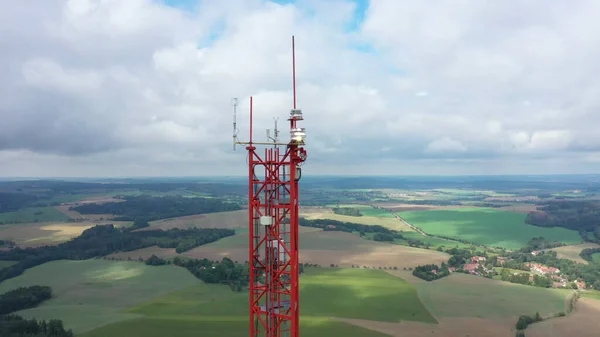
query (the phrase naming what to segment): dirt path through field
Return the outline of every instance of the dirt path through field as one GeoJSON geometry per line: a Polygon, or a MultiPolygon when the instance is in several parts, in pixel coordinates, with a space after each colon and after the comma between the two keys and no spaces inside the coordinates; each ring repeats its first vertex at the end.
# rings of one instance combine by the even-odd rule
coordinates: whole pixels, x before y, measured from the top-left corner
{"type": "Polygon", "coordinates": [[[600,301],[588,298],[580,298],[577,302],[574,312],[565,317],[554,318],[538,323],[533,324],[526,329],[525,333],[527,337],[596,337],[599,335],[600,325],[598,318],[600,315],[600,301]]]}
{"type": "Polygon", "coordinates": [[[392,214],[400,221],[405,225],[411,228],[415,231],[419,233],[424,236],[442,240],[450,242],[461,243],[460,241],[444,238],[439,237],[427,234],[424,231],[417,227],[409,223],[404,219],[394,212],[389,212],[392,214]]]}

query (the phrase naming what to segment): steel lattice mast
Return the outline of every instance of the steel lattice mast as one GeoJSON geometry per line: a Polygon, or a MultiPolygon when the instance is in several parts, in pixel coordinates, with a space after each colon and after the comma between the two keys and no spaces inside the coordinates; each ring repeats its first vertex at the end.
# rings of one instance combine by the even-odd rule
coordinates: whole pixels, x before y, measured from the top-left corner
{"type": "Polygon", "coordinates": [[[293,93],[293,106],[288,119],[290,126],[290,142],[280,143],[278,139],[277,120],[273,138],[267,129],[268,142],[253,142],[252,129],[253,100],[250,96],[250,142],[238,142],[235,118],[237,101],[234,101],[234,144],[245,144],[248,152],[249,178],[249,262],[250,282],[249,286],[250,332],[251,337],[261,336],[274,337],[284,336],[299,337],[299,293],[298,228],[299,194],[298,183],[301,177],[301,165],[306,159],[307,154],[304,148],[305,130],[297,125],[303,118],[302,113],[296,106],[295,53],[294,37],[292,37],[293,93]],[[256,145],[264,145],[264,154],[261,158],[256,145]]]}

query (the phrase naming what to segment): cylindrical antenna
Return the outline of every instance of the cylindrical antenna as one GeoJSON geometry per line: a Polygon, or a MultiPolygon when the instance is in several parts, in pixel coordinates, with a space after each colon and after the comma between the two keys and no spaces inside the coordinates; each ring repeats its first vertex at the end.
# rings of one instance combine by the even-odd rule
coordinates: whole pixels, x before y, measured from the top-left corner
{"type": "Polygon", "coordinates": [[[232,100],[233,108],[233,148],[234,152],[236,150],[237,132],[236,118],[237,112],[237,103],[238,99],[237,98],[233,98],[232,100]]]}
{"type": "Polygon", "coordinates": [[[251,146],[252,144],[253,138],[253,134],[252,130],[253,124],[252,125],[253,119],[253,98],[254,97],[250,96],[250,127],[249,142],[251,146]]]}

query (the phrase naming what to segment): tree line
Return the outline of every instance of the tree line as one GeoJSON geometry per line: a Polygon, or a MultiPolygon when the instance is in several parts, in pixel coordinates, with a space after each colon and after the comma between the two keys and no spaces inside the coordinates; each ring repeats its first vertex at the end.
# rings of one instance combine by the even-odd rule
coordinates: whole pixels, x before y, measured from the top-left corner
{"type": "Polygon", "coordinates": [[[6,246],[10,248],[14,247],[15,246],[15,242],[10,240],[0,240],[0,246],[6,246]]]}
{"type": "Polygon", "coordinates": [[[235,203],[227,202],[217,198],[188,198],[181,196],[174,196],[156,197],[143,195],[141,196],[125,196],[123,202],[114,202],[101,204],[91,203],[69,208],[82,214],[109,214],[118,215],[113,219],[116,221],[133,221],[137,219],[142,219],[148,221],[198,214],[238,210],[242,209],[240,205],[235,203]]]}
{"type": "Polygon", "coordinates": [[[543,227],[561,227],[578,231],[583,238],[587,238],[591,241],[600,242],[600,207],[600,203],[591,201],[550,201],[542,204],[538,207],[538,211],[527,213],[526,222],[532,225],[543,227]],[[589,238],[588,233],[592,233],[593,237],[589,238]]]}
{"type": "Polygon", "coordinates": [[[26,319],[18,315],[4,315],[0,317],[0,336],[5,337],[74,337],[72,330],[65,330],[62,320],[52,319],[48,321],[32,319],[26,319]]]}
{"type": "Polygon", "coordinates": [[[580,256],[585,260],[589,262],[593,262],[593,257],[591,256],[595,253],[600,253],[600,248],[585,248],[587,249],[583,249],[580,253],[580,256]]]}
{"type": "MultiPolygon", "coordinates": [[[[176,257],[171,261],[160,258],[153,254],[149,258],[145,260],[145,264],[153,266],[159,266],[169,264],[175,265],[186,268],[189,271],[197,278],[207,283],[216,284],[226,284],[234,291],[239,292],[247,290],[249,285],[249,265],[247,261],[242,264],[225,257],[220,261],[214,261],[207,259],[195,259],[183,257],[176,257]]],[[[299,274],[303,274],[305,267],[321,267],[317,264],[299,263],[299,274]]],[[[265,282],[264,276],[258,276],[258,282],[265,282]]],[[[334,264],[330,267],[336,267],[334,264]]]]}
{"type": "Polygon", "coordinates": [[[178,253],[183,252],[198,246],[213,242],[225,237],[234,235],[235,231],[231,229],[205,228],[177,229],[166,230],[130,231],[118,228],[112,225],[98,225],[85,230],[79,237],[55,246],[46,246],[34,248],[16,248],[6,251],[0,251],[0,260],[19,261],[13,265],[0,270],[0,282],[19,275],[26,269],[51,261],[64,259],[75,260],[80,260],[103,256],[116,252],[131,251],[156,245],[162,248],[175,248],[178,253]]]}
{"type": "Polygon", "coordinates": [[[55,319],[47,321],[43,320],[39,321],[35,319],[25,319],[21,316],[9,314],[17,311],[35,307],[52,296],[52,291],[50,287],[37,285],[28,287],[21,287],[10,291],[0,295],[0,336],[5,337],[72,337],[74,336],[71,330],[65,330],[62,321],[55,319]]]}
{"type": "Polygon", "coordinates": [[[556,248],[561,246],[565,246],[565,244],[561,242],[548,240],[541,236],[539,237],[535,237],[529,240],[526,245],[518,251],[524,253],[529,253],[540,250],[547,249],[556,248]]]}
{"type": "Polygon", "coordinates": [[[7,212],[16,211],[31,204],[39,199],[36,195],[21,193],[7,192],[9,193],[0,192],[0,212],[7,212]]]}
{"type": "Polygon", "coordinates": [[[400,232],[383,227],[379,225],[365,225],[328,219],[321,219],[311,220],[301,217],[299,220],[299,225],[309,227],[320,228],[326,231],[341,231],[353,233],[358,231],[361,236],[365,236],[368,233],[375,233],[372,240],[379,241],[392,241],[395,239],[404,239],[400,232]]]}
{"type": "Polygon", "coordinates": [[[189,271],[195,276],[206,283],[217,284],[225,284],[229,285],[231,289],[238,292],[247,289],[249,282],[249,265],[236,263],[225,256],[221,261],[212,261],[205,258],[203,259],[184,259],[176,256],[173,260],[173,264],[186,268],[189,271]]]}
{"type": "Polygon", "coordinates": [[[44,301],[52,297],[52,291],[50,287],[46,286],[42,286],[34,285],[36,286],[22,287],[12,290],[0,295],[0,315],[3,315],[22,310],[35,307],[44,301]]]}

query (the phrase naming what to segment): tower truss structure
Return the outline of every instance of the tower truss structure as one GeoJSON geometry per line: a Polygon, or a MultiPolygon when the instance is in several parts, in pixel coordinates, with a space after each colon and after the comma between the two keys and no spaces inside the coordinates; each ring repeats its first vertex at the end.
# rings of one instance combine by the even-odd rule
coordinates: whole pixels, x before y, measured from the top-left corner
{"type": "Polygon", "coordinates": [[[303,119],[302,111],[296,107],[295,50],[294,38],[292,35],[293,99],[293,108],[290,112],[288,119],[290,130],[289,141],[280,142],[276,119],[273,138],[267,129],[267,142],[253,142],[252,128],[253,98],[250,96],[250,142],[238,142],[235,117],[236,113],[237,100],[234,99],[234,144],[243,144],[248,153],[249,183],[248,195],[249,263],[249,287],[250,337],[299,337],[299,331],[299,230],[298,214],[299,210],[299,181],[301,177],[301,166],[307,158],[307,152],[303,147],[306,134],[305,129],[297,126],[303,119]]]}

